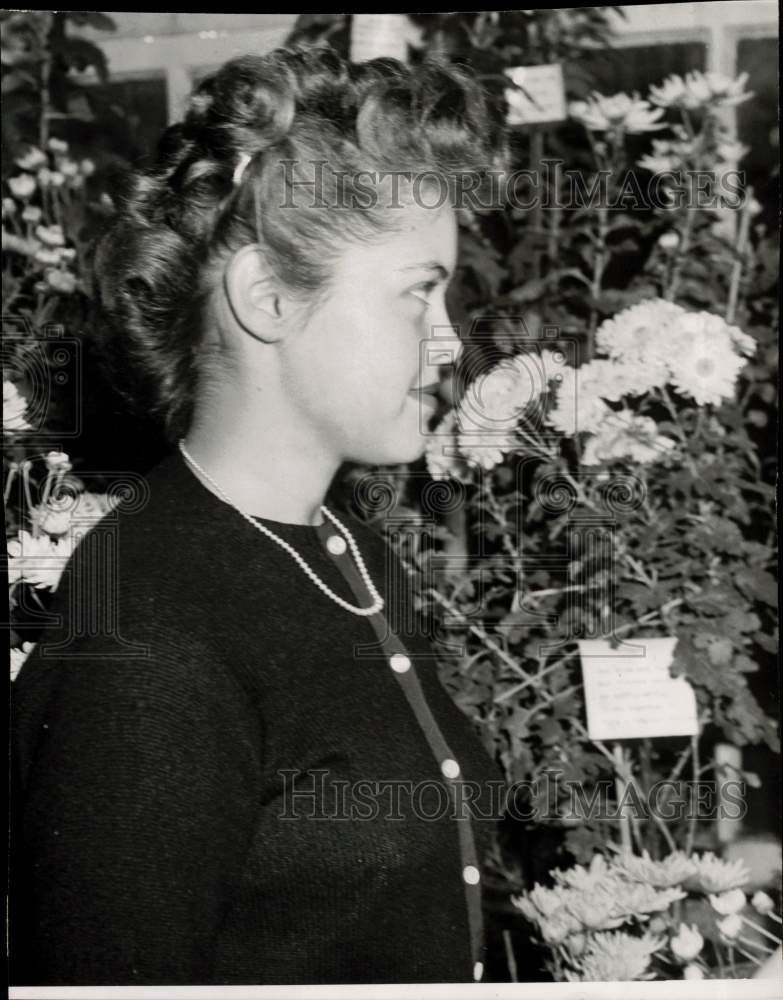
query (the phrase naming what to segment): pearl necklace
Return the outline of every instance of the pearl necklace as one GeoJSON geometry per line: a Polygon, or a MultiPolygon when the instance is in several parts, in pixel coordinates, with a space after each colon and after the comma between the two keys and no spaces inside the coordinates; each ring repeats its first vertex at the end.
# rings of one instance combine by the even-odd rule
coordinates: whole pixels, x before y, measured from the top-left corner
{"type": "Polygon", "coordinates": [[[189,464],[207,480],[222,499],[252,525],[275,542],[291,555],[305,573],[319,589],[336,603],[351,613],[361,616],[368,616],[378,613],[384,606],[383,599],[376,589],[370,577],[352,534],[338,518],[322,505],[319,510],[341,531],[347,542],[361,576],[373,600],[372,606],[365,608],[357,607],[344,600],[330,589],[291,545],[244,511],[229,497],[215,481],[195,460],[186,449],[183,438],[177,443],[182,454],[189,464]]]}

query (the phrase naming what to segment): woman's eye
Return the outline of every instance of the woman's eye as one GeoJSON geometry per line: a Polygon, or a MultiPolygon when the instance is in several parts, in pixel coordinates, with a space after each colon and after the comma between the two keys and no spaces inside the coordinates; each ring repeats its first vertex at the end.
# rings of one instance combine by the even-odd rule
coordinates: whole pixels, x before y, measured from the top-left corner
{"type": "Polygon", "coordinates": [[[436,282],[426,282],[419,285],[410,290],[411,295],[428,305],[430,304],[429,297],[436,287],[436,282]]]}

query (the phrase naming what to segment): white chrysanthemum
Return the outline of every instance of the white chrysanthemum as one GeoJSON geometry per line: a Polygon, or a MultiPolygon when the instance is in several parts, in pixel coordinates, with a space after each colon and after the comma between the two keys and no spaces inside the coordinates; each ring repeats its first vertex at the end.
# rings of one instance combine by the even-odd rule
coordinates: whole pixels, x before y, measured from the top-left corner
{"type": "Polygon", "coordinates": [[[686,894],[681,888],[675,887],[663,889],[657,889],[642,883],[628,883],[618,879],[613,888],[615,899],[615,911],[617,915],[623,914],[625,918],[632,916],[666,911],[675,902],[685,898],[686,894]]]}
{"type": "MultiPolygon", "coordinates": [[[[461,456],[468,464],[489,470],[504,460],[505,454],[519,444],[515,430],[523,413],[546,389],[537,360],[524,354],[505,358],[488,372],[475,379],[468,387],[456,411],[456,419],[453,429],[461,456]]],[[[437,457],[432,466],[441,472],[443,463],[437,457]]]]}
{"type": "Polygon", "coordinates": [[[583,432],[597,432],[611,416],[612,412],[606,401],[621,401],[624,397],[640,395],[650,389],[656,377],[652,364],[646,366],[636,361],[621,362],[603,358],[599,358],[579,368],[564,367],[556,392],[556,406],[548,412],[546,420],[560,432],[571,436],[583,432]]]}
{"type": "Polygon", "coordinates": [[[670,948],[674,955],[685,962],[689,962],[701,952],[704,944],[704,940],[695,923],[689,926],[681,922],[678,933],[670,938],[670,948]]]}
{"type": "Polygon", "coordinates": [[[31,146],[29,150],[22,156],[16,158],[15,163],[24,170],[33,171],[47,163],[47,158],[44,152],[37,147],[31,146]]]}
{"type": "Polygon", "coordinates": [[[14,681],[25,661],[34,647],[34,643],[28,642],[24,642],[20,647],[10,649],[10,680],[14,681]]]}
{"type": "Polygon", "coordinates": [[[50,247],[59,247],[64,245],[65,241],[65,237],[61,226],[56,224],[48,226],[40,225],[36,227],[35,234],[42,243],[50,247]]]}
{"type": "Polygon", "coordinates": [[[31,426],[26,419],[27,400],[19,391],[15,383],[5,379],[3,379],[3,418],[4,432],[15,432],[29,430],[31,426]]]}
{"type": "Polygon", "coordinates": [[[536,883],[532,889],[520,897],[514,897],[513,902],[527,915],[540,915],[546,917],[550,916],[563,906],[563,890],[559,888],[547,888],[536,883]],[[526,906],[527,902],[531,906],[526,906]]]}
{"type": "Polygon", "coordinates": [[[642,980],[652,978],[652,973],[648,971],[651,956],[664,945],[664,938],[646,934],[641,937],[636,937],[624,932],[596,933],[579,960],[579,972],[566,971],[566,978],[571,981],[592,981],[597,982],[642,980]]]}
{"type": "Polygon", "coordinates": [[[699,890],[706,893],[722,893],[746,884],[750,874],[743,861],[739,859],[729,862],[718,857],[712,852],[708,852],[700,856],[694,856],[693,860],[696,870],[691,883],[699,890]]]}
{"type": "Polygon", "coordinates": [[[34,224],[40,221],[42,214],[42,210],[37,206],[27,205],[22,213],[22,219],[26,222],[34,224]]]}
{"type": "Polygon", "coordinates": [[[652,151],[638,160],[637,165],[655,174],[663,174],[676,173],[694,162],[697,151],[696,143],[691,139],[673,139],[652,139],[652,151]]]}
{"type": "MultiPolygon", "coordinates": [[[[569,368],[564,371],[562,380],[557,389],[556,406],[547,412],[546,421],[563,434],[572,436],[580,432],[593,431],[601,424],[611,410],[597,392],[586,389],[579,375],[580,370],[569,368]]],[[[591,383],[591,388],[595,391],[595,383],[591,383]]]]}
{"type": "Polygon", "coordinates": [[[556,882],[561,885],[582,890],[591,890],[599,885],[603,881],[612,877],[613,870],[606,858],[601,854],[594,854],[588,867],[577,865],[565,870],[556,869],[551,873],[556,882]]]}
{"type": "Polygon", "coordinates": [[[680,75],[673,74],[665,79],[662,84],[658,86],[652,85],[649,90],[650,97],[650,101],[654,104],[661,107],[668,107],[681,106],[681,102],[685,99],[686,92],[686,87],[684,79],[680,75]]]}
{"type": "Polygon", "coordinates": [[[653,860],[646,849],[640,857],[635,856],[619,857],[615,863],[616,870],[629,880],[642,882],[657,888],[668,888],[678,886],[696,873],[696,866],[690,857],[681,851],[675,851],[658,861],[653,860]]]}
{"type": "Polygon", "coordinates": [[[744,892],[739,887],[719,894],[709,894],[709,900],[714,910],[722,915],[727,916],[731,914],[738,913],[746,906],[747,900],[744,892]]]}
{"type": "Polygon", "coordinates": [[[742,928],[742,919],[738,914],[734,913],[724,917],[722,920],[716,921],[716,925],[723,936],[729,940],[733,940],[740,932],[742,928]]]}
{"type": "Polygon", "coordinates": [[[617,899],[613,892],[614,883],[611,879],[605,884],[596,886],[589,890],[572,889],[566,894],[565,906],[566,912],[587,930],[609,930],[620,926],[628,918],[622,907],[618,914],[617,899]]]}
{"type": "Polygon", "coordinates": [[[116,498],[101,494],[83,492],[76,495],[66,493],[58,497],[51,497],[44,506],[33,507],[30,514],[31,522],[41,530],[51,535],[62,535],[69,531],[72,526],[82,532],[93,527],[115,504],[116,498]]]}
{"type": "Polygon", "coordinates": [[[765,891],[759,890],[754,893],[750,903],[760,914],[765,915],[774,911],[775,905],[771,897],[765,891]]]}
{"type": "Polygon", "coordinates": [[[34,177],[29,174],[25,173],[15,177],[8,179],[9,188],[14,196],[23,200],[27,200],[32,195],[36,188],[36,182],[34,177]]]}
{"type": "Polygon", "coordinates": [[[636,415],[631,411],[625,409],[618,412],[611,412],[586,444],[581,457],[581,464],[591,466],[627,458],[642,464],[648,464],[659,460],[669,454],[676,445],[674,440],[659,433],[657,423],[649,417],[636,415]]]}
{"type": "Polygon", "coordinates": [[[52,450],[47,453],[45,457],[46,466],[48,470],[56,472],[62,471],[67,473],[72,467],[69,456],[65,452],[52,450]]]}
{"type": "Polygon", "coordinates": [[[632,96],[622,93],[606,96],[594,91],[588,100],[573,102],[569,107],[570,116],[580,122],[587,130],[600,132],[619,131],[629,134],[642,133],[660,129],[664,126],[659,121],[663,114],[661,109],[651,107],[648,101],[641,99],[637,93],[632,96]]]}
{"type": "Polygon", "coordinates": [[[29,532],[21,529],[17,538],[8,542],[8,572],[9,584],[24,580],[37,588],[56,589],[65,566],[72,553],[73,539],[67,536],[56,541],[46,534],[35,537],[29,532]]]}
{"type": "Polygon", "coordinates": [[[696,964],[692,963],[686,966],[683,971],[683,980],[701,980],[705,978],[703,970],[696,964]]]}
{"type": "Polygon", "coordinates": [[[654,370],[654,374],[647,377],[648,387],[657,384],[651,379],[660,378],[663,370],[667,371],[671,355],[671,338],[673,326],[681,317],[688,315],[687,310],[676,304],[660,298],[645,300],[620,312],[603,322],[596,332],[596,349],[611,358],[654,370]]]}
{"type": "Polygon", "coordinates": [[[734,106],[747,100],[754,95],[744,90],[749,74],[743,73],[736,78],[715,72],[690,71],[683,77],[676,75],[669,76],[661,86],[650,86],[650,101],[660,108],[684,108],[688,110],[695,110],[710,107],[719,107],[734,106]]]}
{"type": "Polygon", "coordinates": [[[488,372],[474,379],[468,387],[460,404],[460,411],[469,418],[471,428],[478,430],[504,430],[515,426],[525,409],[534,402],[543,388],[537,364],[525,354],[503,359],[488,372]]]}
{"type": "Polygon", "coordinates": [[[539,924],[540,932],[544,941],[551,945],[560,944],[571,935],[582,931],[582,924],[568,912],[561,910],[549,917],[540,919],[539,924]]]}
{"type": "Polygon", "coordinates": [[[494,432],[482,431],[480,427],[470,428],[470,420],[459,421],[467,427],[456,436],[460,453],[466,462],[470,465],[483,468],[487,471],[502,463],[506,454],[519,444],[517,437],[511,431],[501,434],[494,432]]]}
{"type": "Polygon", "coordinates": [[[699,405],[711,404],[718,405],[724,400],[734,398],[737,378],[746,361],[737,353],[738,349],[746,351],[750,349],[749,339],[742,333],[743,341],[737,339],[738,328],[731,328],[721,318],[705,312],[687,314],[678,319],[676,325],[676,351],[672,358],[672,384],[681,394],[692,396],[699,405]]]}

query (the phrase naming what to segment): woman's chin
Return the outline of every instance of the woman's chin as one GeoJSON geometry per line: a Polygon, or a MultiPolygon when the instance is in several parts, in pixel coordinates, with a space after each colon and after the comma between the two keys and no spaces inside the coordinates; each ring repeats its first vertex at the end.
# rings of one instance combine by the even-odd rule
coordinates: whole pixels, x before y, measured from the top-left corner
{"type": "Polygon", "coordinates": [[[421,458],[425,451],[428,439],[427,435],[417,429],[412,431],[408,429],[407,433],[379,442],[374,447],[358,449],[352,460],[357,463],[382,466],[408,464],[415,462],[421,458]]]}

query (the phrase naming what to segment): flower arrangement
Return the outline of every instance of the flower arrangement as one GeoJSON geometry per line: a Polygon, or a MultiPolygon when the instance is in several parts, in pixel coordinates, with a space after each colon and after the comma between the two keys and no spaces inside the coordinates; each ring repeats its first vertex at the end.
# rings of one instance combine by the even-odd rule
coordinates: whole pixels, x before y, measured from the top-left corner
{"type": "MultiPolygon", "coordinates": [[[[82,380],[69,377],[79,363],[78,376],[84,377],[83,335],[90,322],[91,292],[87,276],[93,225],[113,210],[109,196],[100,192],[100,171],[92,158],[77,153],[73,135],[84,137],[84,124],[99,125],[102,118],[91,109],[97,90],[85,91],[71,71],[93,68],[101,81],[107,78],[105,57],[97,44],[70,34],[69,27],[114,30],[113,21],[99,12],[6,11],[0,14],[6,155],[3,162],[2,227],[4,324],[3,432],[4,446],[4,489],[11,625],[11,677],[15,677],[38,638],[38,622],[76,544],[114,506],[120,494],[88,491],[86,472],[76,476],[72,468],[82,463],[54,447],[69,413],[85,411],[84,400],[75,397],[82,380]]],[[[65,430],[72,437],[75,428],[72,422],[65,430]]]]}
{"type": "MultiPolygon", "coordinates": [[[[51,451],[38,460],[28,457],[19,462],[11,462],[7,470],[4,492],[5,508],[21,513],[21,518],[7,529],[7,568],[9,583],[9,602],[14,628],[11,650],[11,680],[15,679],[25,660],[35,644],[25,639],[25,618],[20,612],[31,603],[43,609],[40,591],[54,592],[75,546],[117,503],[119,494],[98,494],[87,491],[82,480],[73,474],[69,456],[63,452],[51,451]],[[29,600],[20,600],[19,592],[23,587],[29,600]],[[22,498],[14,504],[10,503],[16,492],[22,498]]],[[[21,398],[15,390],[5,389],[13,383],[4,382],[4,403],[7,395],[12,398],[15,411],[19,414],[21,398]]],[[[3,432],[12,439],[26,430],[19,419],[10,431],[7,422],[3,432]]]]}
{"type": "Polygon", "coordinates": [[[463,462],[491,470],[512,449],[528,448],[551,460],[552,447],[530,427],[529,416],[538,417],[541,398],[546,400],[544,422],[563,435],[588,435],[579,459],[582,466],[596,466],[625,458],[641,464],[675,459],[680,445],[688,446],[682,412],[683,407],[717,405],[734,398],[738,376],[757,346],[754,339],[716,314],[705,312],[694,313],[661,298],[644,301],[605,321],[596,332],[597,357],[577,368],[567,365],[564,354],[542,349],[534,360],[522,354],[504,360],[468,388],[462,401],[430,439],[427,460],[433,478],[464,475],[463,462]],[[675,438],[661,432],[661,424],[649,415],[650,410],[666,416],[664,427],[675,432],[675,438]],[[476,400],[480,400],[484,428],[476,414],[476,400]],[[680,396],[681,407],[677,408],[669,390],[680,396]],[[444,435],[454,438],[444,449],[444,435]]]}
{"type": "Polygon", "coordinates": [[[549,889],[539,885],[511,899],[513,904],[530,923],[551,954],[550,965],[554,978],[572,981],[621,981],[659,978],[703,979],[717,972],[718,976],[750,974],[767,960],[781,944],[779,933],[773,933],[762,921],[781,922],[767,893],[757,891],[749,902],[743,887],[749,875],[741,863],[724,861],[710,852],[699,854],[672,853],[655,862],[646,851],[641,857],[618,854],[608,861],[603,854],[595,854],[589,866],[551,872],[553,884],[549,889]],[[681,919],[687,910],[689,924],[681,919]]]}
{"type": "Polygon", "coordinates": [[[86,290],[79,275],[87,245],[79,236],[88,205],[84,182],[95,172],[95,164],[88,158],[72,159],[67,141],[52,137],[48,140],[45,151],[33,145],[14,161],[20,171],[7,179],[8,194],[2,200],[2,242],[6,265],[3,273],[4,293],[10,312],[34,300],[36,323],[44,322],[52,316],[59,296],[69,296],[86,290]]]}

